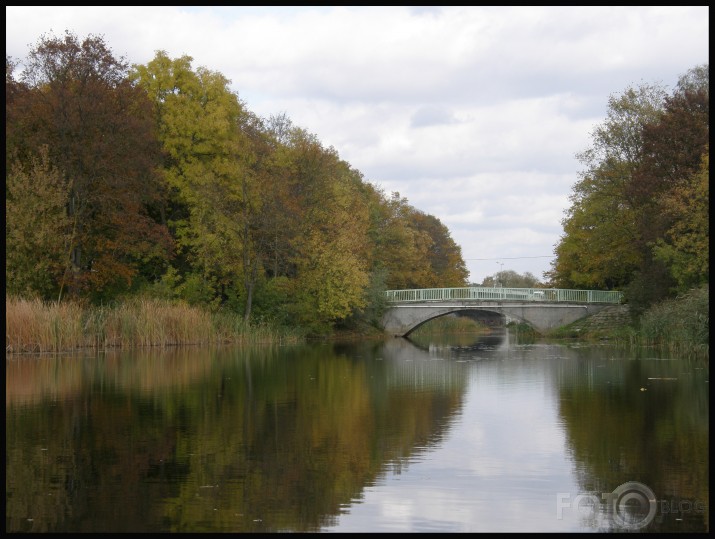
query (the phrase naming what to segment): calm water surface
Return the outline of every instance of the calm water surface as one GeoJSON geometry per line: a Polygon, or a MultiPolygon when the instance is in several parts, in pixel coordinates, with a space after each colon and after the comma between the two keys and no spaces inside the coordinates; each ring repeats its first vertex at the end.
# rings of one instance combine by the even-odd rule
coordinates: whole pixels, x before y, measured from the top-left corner
{"type": "Polygon", "coordinates": [[[709,531],[709,371],[706,363],[636,351],[625,352],[605,345],[520,344],[507,334],[422,344],[395,338],[382,343],[308,345],[285,347],[157,350],[82,357],[6,357],[6,532],[305,532],[492,532],[709,531]]]}

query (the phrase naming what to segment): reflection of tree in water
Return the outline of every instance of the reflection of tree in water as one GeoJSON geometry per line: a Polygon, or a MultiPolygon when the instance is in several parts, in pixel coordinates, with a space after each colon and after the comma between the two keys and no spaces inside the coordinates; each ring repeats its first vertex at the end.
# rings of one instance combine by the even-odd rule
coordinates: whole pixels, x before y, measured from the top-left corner
{"type": "Polygon", "coordinates": [[[72,395],[58,401],[46,398],[21,407],[7,407],[6,420],[8,439],[23,440],[25,445],[11,445],[7,452],[8,486],[6,529],[10,531],[309,531],[329,525],[344,505],[360,498],[363,489],[389,470],[397,473],[406,462],[441,438],[451,417],[459,410],[465,387],[464,377],[444,368],[445,376],[434,377],[434,365],[416,358],[407,363],[369,356],[357,360],[326,346],[289,349],[267,359],[259,354],[247,360],[240,351],[209,354],[208,361],[201,349],[192,352],[201,369],[189,369],[195,378],[176,385],[157,382],[171,375],[165,370],[176,362],[148,361],[141,365],[142,378],[123,372],[123,383],[113,386],[105,371],[84,371],[90,379],[71,386],[72,395]],[[158,381],[148,389],[139,379],[158,381]],[[42,433],[41,443],[34,433],[42,433]]]}
{"type": "MultiPolygon", "coordinates": [[[[709,527],[708,389],[705,377],[696,374],[698,366],[685,360],[667,361],[624,359],[616,361],[599,361],[586,358],[561,369],[559,376],[559,406],[580,487],[585,492],[610,493],[618,486],[628,481],[636,481],[648,486],[656,495],[658,502],[657,517],[644,531],[707,531],[709,527]],[[688,511],[679,511],[677,507],[692,508],[688,511]]],[[[603,358],[603,351],[598,349],[598,357],[603,358]]]]}

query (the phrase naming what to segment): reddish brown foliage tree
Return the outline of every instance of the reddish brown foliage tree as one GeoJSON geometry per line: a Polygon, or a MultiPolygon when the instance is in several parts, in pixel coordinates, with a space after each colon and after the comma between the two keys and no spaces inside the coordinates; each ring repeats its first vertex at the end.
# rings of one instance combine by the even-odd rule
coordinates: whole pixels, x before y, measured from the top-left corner
{"type": "Polygon", "coordinates": [[[13,89],[12,100],[6,99],[8,150],[16,151],[21,160],[29,159],[43,145],[48,146],[51,163],[66,176],[71,186],[67,211],[76,229],[75,244],[71,252],[71,275],[66,276],[67,285],[74,294],[106,295],[129,286],[136,275],[167,258],[171,241],[166,228],[153,217],[152,210],[160,204],[163,194],[159,173],[160,155],[151,103],[144,92],[128,81],[128,63],[113,56],[101,37],[90,36],[81,42],[69,32],[62,38],[43,36],[30,54],[21,81],[15,82],[10,74],[5,84],[13,89]]]}
{"type": "Polygon", "coordinates": [[[709,93],[706,87],[684,89],[666,100],[665,111],[659,121],[646,126],[643,131],[643,147],[641,160],[627,188],[628,193],[638,208],[637,217],[637,235],[634,239],[641,254],[641,263],[637,278],[631,288],[640,292],[631,294],[645,304],[649,304],[667,296],[675,285],[671,273],[665,266],[664,261],[655,257],[653,249],[656,242],[675,226],[675,214],[667,207],[675,192],[683,188],[699,172],[703,158],[708,153],[709,135],[709,93]]]}

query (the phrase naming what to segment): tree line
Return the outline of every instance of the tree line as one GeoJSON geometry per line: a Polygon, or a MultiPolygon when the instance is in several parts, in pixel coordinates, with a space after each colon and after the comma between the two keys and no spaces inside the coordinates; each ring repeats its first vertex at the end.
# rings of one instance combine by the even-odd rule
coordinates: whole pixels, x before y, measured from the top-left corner
{"type": "Polygon", "coordinates": [[[547,276],[557,288],[621,289],[635,314],[658,302],[709,284],[709,64],[695,66],[681,76],[675,90],[669,94],[661,84],[646,84],[627,88],[622,94],[609,97],[607,118],[592,131],[592,146],[577,155],[584,168],[573,188],[570,206],[563,220],[563,234],[555,248],[556,257],[547,276]]]}
{"type": "MultiPolygon", "coordinates": [[[[145,65],[133,65],[114,55],[102,37],[91,35],[82,40],[68,31],[61,37],[42,35],[17,73],[18,61],[6,56],[6,293],[58,301],[66,299],[105,303],[130,295],[145,294],[241,313],[244,320],[301,326],[320,333],[343,324],[377,323],[386,289],[466,286],[468,273],[460,249],[441,220],[415,208],[397,192],[386,194],[313,134],[293,124],[285,113],[263,118],[250,111],[222,74],[193,64],[190,56],[171,58],[161,50],[145,65]]],[[[592,131],[592,145],[576,156],[584,166],[573,189],[546,287],[622,290],[635,311],[709,282],[709,65],[700,65],[684,74],[671,95],[659,84],[641,84],[609,98],[607,118],[592,131]]],[[[535,276],[501,272],[482,285],[540,286],[535,276]]]]}
{"type": "Polygon", "coordinates": [[[133,65],[114,55],[102,36],[90,35],[82,40],[68,30],[62,37],[43,35],[31,50],[18,75],[19,62],[6,55],[6,293],[58,301],[66,299],[105,303],[133,294],[148,294],[241,313],[245,320],[297,325],[319,333],[355,321],[375,322],[385,289],[465,286],[468,274],[461,252],[446,226],[436,217],[416,209],[397,192],[386,194],[313,134],[293,124],[284,113],[263,119],[249,110],[221,73],[193,65],[191,56],[172,58],[160,50],[147,65],[133,65]]]}

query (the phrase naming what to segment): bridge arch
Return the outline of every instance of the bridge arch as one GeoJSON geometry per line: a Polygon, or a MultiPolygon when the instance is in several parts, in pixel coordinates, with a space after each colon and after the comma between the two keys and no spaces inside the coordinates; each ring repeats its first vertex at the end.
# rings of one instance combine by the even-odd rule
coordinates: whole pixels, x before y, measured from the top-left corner
{"type": "MultiPolygon", "coordinates": [[[[456,310],[445,313],[440,313],[415,323],[412,327],[404,329],[404,334],[400,335],[395,334],[395,337],[406,337],[411,333],[415,331],[420,327],[433,320],[454,314],[460,316],[464,316],[473,320],[484,323],[487,325],[498,325],[503,326],[506,322],[506,316],[495,312],[482,309],[467,308],[460,310],[456,310]],[[487,316],[469,316],[473,313],[474,315],[483,314],[487,316]]],[[[388,332],[392,333],[389,329],[388,332]]]]}
{"type": "Polygon", "coordinates": [[[455,315],[465,317],[488,326],[504,326],[508,317],[505,315],[495,311],[482,308],[467,307],[462,309],[456,309],[449,312],[436,314],[419,322],[409,329],[401,336],[407,336],[428,322],[451,315],[455,315]]]}

